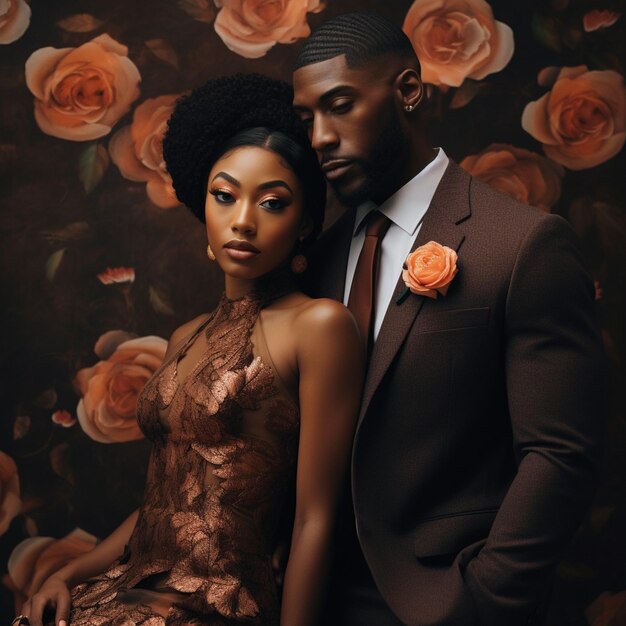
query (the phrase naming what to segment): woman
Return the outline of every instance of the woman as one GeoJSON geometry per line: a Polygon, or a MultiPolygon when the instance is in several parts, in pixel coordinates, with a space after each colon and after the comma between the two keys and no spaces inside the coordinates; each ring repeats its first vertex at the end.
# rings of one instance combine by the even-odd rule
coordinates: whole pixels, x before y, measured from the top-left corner
{"type": "Polygon", "coordinates": [[[322,227],[325,183],[305,133],[291,108],[291,90],[287,85],[256,75],[215,79],[181,100],[172,114],[163,152],[179,198],[207,225],[208,255],[225,271],[225,292],[217,308],[174,331],[162,366],[144,388],[138,404],[138,422],[153,444],[143,505],[89,554],[77,559],[49,578],[23,608],[33,626],[41,626],[44,608],[55,609],[54,624],[93,625],[103,624],[186,625],[282,624],[292,626],[314,625],[322,599],[333,523],[346,470],[360,394],[363,366],[362,348],[353,319],[343,306],[331,300],[313,300],[297,291],[290,267],[301,270],[300,248],[310,243],[322,227]],[[280,608],[271,565],[277,521],[291,497],[295,478],[295,519],[280,608]]]}

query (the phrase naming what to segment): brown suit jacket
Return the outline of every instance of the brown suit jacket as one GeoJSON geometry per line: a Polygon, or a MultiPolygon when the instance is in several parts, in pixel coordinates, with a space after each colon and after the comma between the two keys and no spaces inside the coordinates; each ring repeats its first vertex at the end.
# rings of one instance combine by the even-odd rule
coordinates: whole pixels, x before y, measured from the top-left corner
{"type": "MultiPolygon", "coordinates": [[[[504,626],[531,623],[545,597],[554,567],[580,522],[591,498],[603,427],[604,357],[594,319],[592,286],[582,266],[574,235],[564,220],[516,202],[476,180],[451,162],[432,200],[414,247],[433,240],[457,250],[459,271],[445,296],[434,300],[411,294],[398,304],[404,285],[400,278],[374,348],[367,375],[352,457],[352,490],[359,541],[378,588],[393,612],[407,625],[433,626],[474,624],[504,626]]],[[[355,211],[346,212],[323,236],[312,257],[312,293],[341,300],[355,211]]]]}

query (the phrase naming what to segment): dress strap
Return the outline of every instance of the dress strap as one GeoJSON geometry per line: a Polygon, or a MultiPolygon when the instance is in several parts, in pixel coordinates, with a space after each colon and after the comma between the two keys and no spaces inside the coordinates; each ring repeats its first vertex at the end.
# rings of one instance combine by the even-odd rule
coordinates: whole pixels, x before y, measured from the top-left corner
{"type": "Polygon", "coordinates": [[[253,333],[253,339],[257,339],[258,343],[256,347],[258,356],[270,366],[274,375],[274,381],[284,394],[289,398],[297,405],[297,392],[294,390],[290,390],[290,387],[280,374],[272,357],[268,344],[264,327],[263,318],[263,313],[260,311],[253,333]]]}

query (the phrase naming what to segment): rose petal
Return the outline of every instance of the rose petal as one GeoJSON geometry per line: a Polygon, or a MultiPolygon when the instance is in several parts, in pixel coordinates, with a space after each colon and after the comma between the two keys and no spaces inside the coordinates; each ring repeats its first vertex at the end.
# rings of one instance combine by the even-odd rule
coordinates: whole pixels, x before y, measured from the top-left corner
{"type": "Polygon", "coordinates": [[[491,48],[493,53],[486,64],[468,77],[479,80],[490,74],[498,72],[508,65],[513,55],[515,47],[513,31],[509,26],[497,20],[494,24],[495,32],[498,40],[492,44],[491,48]]]}
{"type": "Polygon", "coordinates": [[[13,0],[15,4],[10,16],[4,15],[5,20],[0,31],[0,44],[8,44],[14,42],[22,36],[29,26],[31,17],[31,10],[28,4],[23,0],[13,0]]]}

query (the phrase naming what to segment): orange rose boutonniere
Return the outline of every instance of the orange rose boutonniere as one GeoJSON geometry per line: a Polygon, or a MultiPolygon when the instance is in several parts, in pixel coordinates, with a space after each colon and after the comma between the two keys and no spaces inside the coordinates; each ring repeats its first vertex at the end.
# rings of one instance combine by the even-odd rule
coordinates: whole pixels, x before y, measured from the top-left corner
{"type": "Polygon", "coordinates": [[[398,303],[404,300],[409,292],[435,299],[440,295],[445,295],[450,284],[458,271],[457,264],[457,253],[452,249],[436,242],[431,241],[419,247],[409,254],[403,266],[402,276],[407,288],[399,298],[398,303]]]}

